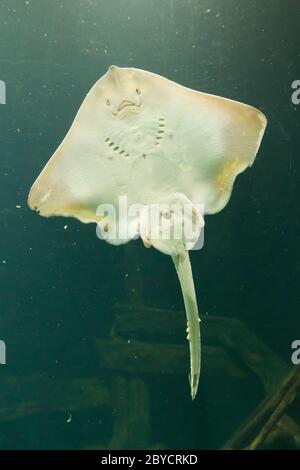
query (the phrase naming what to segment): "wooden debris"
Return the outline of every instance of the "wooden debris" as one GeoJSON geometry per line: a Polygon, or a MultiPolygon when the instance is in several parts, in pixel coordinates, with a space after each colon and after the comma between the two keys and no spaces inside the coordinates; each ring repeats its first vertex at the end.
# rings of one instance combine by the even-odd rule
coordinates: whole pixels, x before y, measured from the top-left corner
{"type": "MultiPolygon", "coordinates": [[[[237,369],[240,377],[256,375],[268,393],[274,391],[280,382],[289,372],[290,368],[284,361],[259,339],[240,321],[233,318],[210,316],[201,316],[202,324],[203,363],[205,368],[206,357],[210,357],[214,360],[206,366],[206,371],[210,366],[216,370],[208,372],[218,374],[221,368],[225,367],[225,372],[236,377],[237,369]],[[222,360],[218,355],[225,355],[222,360]]],[[[178,354],[178,360],[181,361],[185,353],[176,348],[184,341],[186,325],[185,312],[138,306],[133,306],[118,304],[115,308],[117,313],[113,330],[113,334],[126,339],[143,339],[147,342],[153,342],[153,338],[159,338],[160,342],[171,341],[177,343],[175,349],[178,354]]],[[[184,370],[180,364],[178,370],[184,370]]]]}
{"type": "MultiPolygon", "coordinates": [[[[121,339],[115,338],[112,340],[96,340],[96,346],[98,351],[99,363],[101,367],[109,370],[145,374],[188,374],[189,368],[189,352],[188,345],[183,342],[183,345],[171,344],[141,342],[136,340],[128,342],[121,339]]],[[[248,375],[234,362],[223,348],[206,346],[202,348],[203,366],[207,375],[225,374],[237,378],[244,378],[248,375]]]]}
{"type": "Polygon", "coordinates": [[[282,434],[292,433],[295,437],[295,443],[300,442],[300,426],[288,417],[290,408],[294,401],[299,399],[300,391],[300,366],[293,369],[291,373],[283,380],[282,384],[278,387],[276,392],[266,398],[251,415],[245,424],[241,428],[225,446],[228,449],[247,449],[251,450],[255,449],[264,448],[264,446],[270,446],[275,438],[278,439],[278,433],[281,426],[282,434]]]}
{"type": "Polygon", "coordinates": [[[146,449],[149,445],[150,426],[149,421],[150,412],[149,407],[149,394],[148,387],[143,380],[134,378],[128,380],[121,376],[115,376],[112,380],[111,387],[114,419],[113,434],[110,444],[108,448],[113,450],[116,449],[146,449]]]}
{"type": "Polygon", "coordinates": [[[85,409],[92,407],[107,405],[111,403],[110,393],[108,387],[102,380],[94,378],[59,380],[53,379],[43,374],[32,374],[25,376],[21,376],[7,377],[1,380],[1,392],[0,421],[7,421],[16,419],[31,415],[49,413],[55,411],[65,411],[68,418],[70,412],[85,409]]]}

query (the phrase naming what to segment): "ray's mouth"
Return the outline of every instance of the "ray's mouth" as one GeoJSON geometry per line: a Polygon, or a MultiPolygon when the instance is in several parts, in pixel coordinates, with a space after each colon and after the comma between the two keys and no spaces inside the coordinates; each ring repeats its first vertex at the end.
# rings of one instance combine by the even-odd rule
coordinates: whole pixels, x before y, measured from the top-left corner
{"type": "Polygon", "coordinates": [[[127,108],[137,108],[141,106],[141,102],[136,103],[132,101],[128,100],[124,100],[119,104],[118,108],[114,111],[112,111],[112,114],[116,116],[118,114],[124,109],[127,108]]]}
{"type": "Polygon", "coordinates": [[[137,105],[133,102],[128,100],[123,100],[120,104],[116,112],[119,112],[126,107],[132,106],[136,106],[137,105]]]}
{"type": "Polygon", "coordinates": [[[116,115],[126,108],[139,108],[141,105],[141,98],[139,97],[137,101],[137,102],[126,99],[121,102],[116,110],[112,111],[112,115],[116,115]]]}

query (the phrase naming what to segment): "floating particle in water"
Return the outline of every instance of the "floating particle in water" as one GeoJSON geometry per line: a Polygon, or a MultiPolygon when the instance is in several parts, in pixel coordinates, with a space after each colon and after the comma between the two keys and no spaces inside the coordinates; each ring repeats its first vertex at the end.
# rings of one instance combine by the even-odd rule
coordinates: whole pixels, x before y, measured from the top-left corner
{"type": "Polygon", "coordinates": [[[72,415],[70,412],[68,419],[67,418],[67,423],[70,423],[72,420],[72,415]]]}

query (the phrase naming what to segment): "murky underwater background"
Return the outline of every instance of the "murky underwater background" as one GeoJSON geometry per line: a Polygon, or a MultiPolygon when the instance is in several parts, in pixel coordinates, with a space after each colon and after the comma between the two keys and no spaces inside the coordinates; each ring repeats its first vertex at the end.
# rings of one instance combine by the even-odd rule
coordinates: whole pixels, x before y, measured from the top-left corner
{"type": "Polygon", "coordinates": [[[299,106],[292,104],[292,82],[300,78],[300,6],[297,0],[127,0],[53,0],[49,2],[34,0],[0,0],[0,79],[6,83],[6,105],[0,105],[0,339],[6,342],[7,365],[0,365],[0,449],[154,448],[195,449],[221,448],[260,402],[282,379],[282,371],[291,367],[291,343],[300,337],[299,306],[299,247],[296,243],[297,218],[299,210],[299,184],[296,180],[296,160],[299,156],[299,106]],[[206,217],[205,248],[191,255],[202,323],[204,355],[200,387],[196,400],[191,402],[188,379],[189,365],[181,291],[171,259],[152,249],[146,251],[139,240],[125,247],[113,247],[96,239],[95,225],[84,225],[75,220],[58,218],[44,219],[29,210],[26,201],[30,186],[66,133],[86,93],[111,64],[137,67],[158,73],[189,87],[251,104],[263,111],[269,119],[268,127],[254,167],[238,177],[230,203],[220,214],[206,217]],[[247,330],[273,353],[271,364],[269,356],[255,357],[247,330]],[[239,334],[239,325],[229,319],[240,320],[247,333],[239,334]]]}

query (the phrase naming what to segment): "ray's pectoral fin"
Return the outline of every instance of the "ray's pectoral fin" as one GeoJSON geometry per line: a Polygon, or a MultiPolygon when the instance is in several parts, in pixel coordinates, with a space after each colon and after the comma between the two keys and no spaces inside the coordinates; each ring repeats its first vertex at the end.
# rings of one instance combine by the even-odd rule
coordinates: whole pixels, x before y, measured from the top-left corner
{"type": "Polygon", "coordinates": [[[192,399],[194,399],[197,392],[200,374],[201,362],[201,349],[200,326],[200,320],[199,316],[192,272],[188,251],[184,251],[176,256],[172,256],[173,261],[179,278],[186,312],[187,320],[187,339],[189,340],[190,356],[190,382],[192,399]]]}

